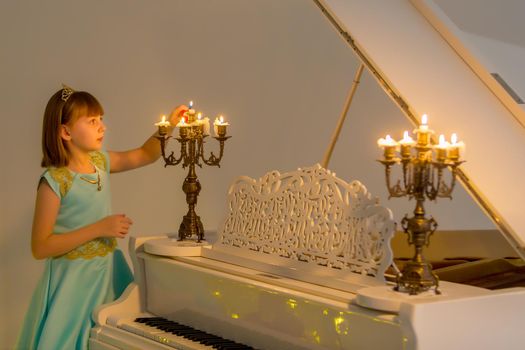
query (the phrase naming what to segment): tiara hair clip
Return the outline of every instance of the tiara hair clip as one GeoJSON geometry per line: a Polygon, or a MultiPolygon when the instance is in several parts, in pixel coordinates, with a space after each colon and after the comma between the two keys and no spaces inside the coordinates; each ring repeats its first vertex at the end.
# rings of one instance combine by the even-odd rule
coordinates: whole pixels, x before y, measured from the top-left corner
{"type": "Polygon", "coordinates": [[[62,93],[61,98],[64,102],[68,102],[67,101],[71,95],[76,91],[72,89],[72,88],[64,84],[62,84],[62,93]]]}

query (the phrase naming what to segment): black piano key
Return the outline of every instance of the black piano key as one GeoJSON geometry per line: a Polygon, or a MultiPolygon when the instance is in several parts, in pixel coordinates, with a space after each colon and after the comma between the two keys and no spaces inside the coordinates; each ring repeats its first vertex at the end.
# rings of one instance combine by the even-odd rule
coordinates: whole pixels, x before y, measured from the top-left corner
{"type": "Polygon", "coordinates": [[[163,318],[159,317],[140,317],[142,318],[137,318],[136,317],[135,322],[143,323],[147,321],[156,321],[163,320],[163,318]]]}
{"type": "Polygon", "coordinates": [[[157,328],[160,328],[167,331],[178,330],[194,330],[191,328],[186,326],[180,325],[171,325],[167,324],[169,325],[162,325],[157,328]]]}
{"type": "Polygon", "coordinates": [[[243,349],[244,347],[244,345],[238,343],[232,342],[227,342],[229,343],[219,344],[217,345],[216,349],[221,350],[232,350],[243,349]]]}
{"type": "Polygon", "coordinates": [[[145,324],[154,327],[165,325],[169,325],[170,323],[171,322],[161,321],[149,321],[144,323],[145,324]]]}
{"type": "Polygon", "coordinates": [[[186,339],[199,343],[203,340],[208,338],[205,338],[199,335],[195,335],[191,336],[185,336],[186,339]]]}
{"type": "Polygon", "coordinates": [[[220,340],[223,339],[217,336],[211,335],[209,337],[199,340],[199,343],[206,345],[210,344],[214,341],[220,340]]]}
{"type": "Polygon", "coordinates": [[[210,334],[204,333],[200,334],[197,334],[185,337],[187,338],[194,341],[200,342],[207,339],[216,339],[217,337],[210,334]]]}
{"type": "Polygon", "coordinates": [[[191,331],[187,330],[189,331],[172,331],[171,333],[176,335],[178,336],[185,337],[190,336],[196,334],[196,332],[195,331],[191,331]]]}
{"type": "Polygon", "coordinates": [[[218,337],[214,339],[205,340],[201,342],[204,345],[213,346],[229,342],[231,341],[223,338],[218,337]]]}

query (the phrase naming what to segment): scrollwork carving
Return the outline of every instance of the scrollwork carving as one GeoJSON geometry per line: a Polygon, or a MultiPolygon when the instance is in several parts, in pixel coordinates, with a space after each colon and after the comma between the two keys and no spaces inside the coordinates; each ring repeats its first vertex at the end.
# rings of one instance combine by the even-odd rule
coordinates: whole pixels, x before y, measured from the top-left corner
{"type": "Polygon", "coordinates": [[[384,270],[393,262],[390,241],[395,227],[390,210],[377,204],[365,187],[358,181],[347,183],[318,165],[283,174],[273,170],[257,180],[247,177],[239,177],[230,188],[228,196],[228,214],[220,230],[218,243],[263,254],[271,254],[312,264],[374,276],[383,279],[384,270]]]}

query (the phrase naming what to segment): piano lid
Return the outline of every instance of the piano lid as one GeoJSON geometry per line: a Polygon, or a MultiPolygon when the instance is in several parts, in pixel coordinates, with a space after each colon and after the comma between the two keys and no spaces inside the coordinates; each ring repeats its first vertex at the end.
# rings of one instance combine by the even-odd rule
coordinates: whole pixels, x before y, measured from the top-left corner
{"type": "Polygon", "coordinates": [[[519,180],[520,175],[525,174],[525,113],[494,80],[468,49],[461,44],[457,29],[431,0],[376,0],[372,1],[314,0],[333,25],[356,52],[386,91],[416,126],[422,113],[428,114],[435,129],[449,135],[454,131],[467,144],[466,161],[461,167],[460,179],[463,185],[494,222],[520,256],[525,259],[525,216],[522,209],[521,201],[525,195],[525,182],[519,180]]]}

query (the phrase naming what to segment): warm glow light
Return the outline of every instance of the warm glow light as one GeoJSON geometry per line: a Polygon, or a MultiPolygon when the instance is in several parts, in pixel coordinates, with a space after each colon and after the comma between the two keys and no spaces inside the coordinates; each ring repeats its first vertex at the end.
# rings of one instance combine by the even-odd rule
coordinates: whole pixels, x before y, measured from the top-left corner
{"type": "Polygon", "coordinates": [[[185,123],[187,122],[186,121],[184,117],[182,117],[177,125],[177,127],[185,127],[189,125],[185,123]]]}
{"type": "Polygon", "coordinates": [[[381,147],[396,146],[397,144],[397,142],[396,141],[392,139],[390,135],[386,135],[385,139],[381,138],[378,141],[378,145],[381,147]]]}
{"type": "Polygon", "coordinates": [[[428,118],[426,114],[423,114],[421,121],[422,126],[423,125],[427,125],[428,121],[428,118]]]}
{"type": "Polygon", "coordinates": [[[451,141],[452,145],[456,145],[457,143],[457,134],[455,133],[453,133],[451,137],[451,141]]]}
{"type": "Polygon", "coordinates": [[[221,115],[219,119],[220,123],[223,124],[224,123],[224,119],[222,115],[221,115]]]}
{"type": "Polygon", "coordinates": [[[199,121],[200,120],[202,119],[202,113],[199,112],[197,116],[199,121]]]}
{"type": "Polygon", "coordinates": [[[189,109],[191,109],[193,108],[193,101],[190,101],[189,104],[188,108],[189,106],[189,109]]]}
{"type": "Polygon", "coordinates": [[[448,149],[449,145],[450,146],[448,142],[446,140],[444,135],[442,133],[439,137],[439,143],[434,147],[438,149],[444,149],[442,150],[448,149]]]}
{"type": "Polygon", "coordinates": [[[404,131],[403,138],[403,139],[399,141],[399,143],[404,145],[413,144],[414,142],[414,141],[410,135],[409,137],[408,131],[404,131]]]}
{"type": "Polygon", "coordinates": [[[297,301],[293,299],[288,299],[287,302],[286,302],[291,309],[295,309],[297,306],[297,301]]]}
{"type": "Polygon", "coordinates": [[[166,116],[164,115],[163,114],[161,121],[157,123],[155,123],[156,126],[163,127],[167,127],[171,125],[169,121],[166,120],[166,116]]]}

